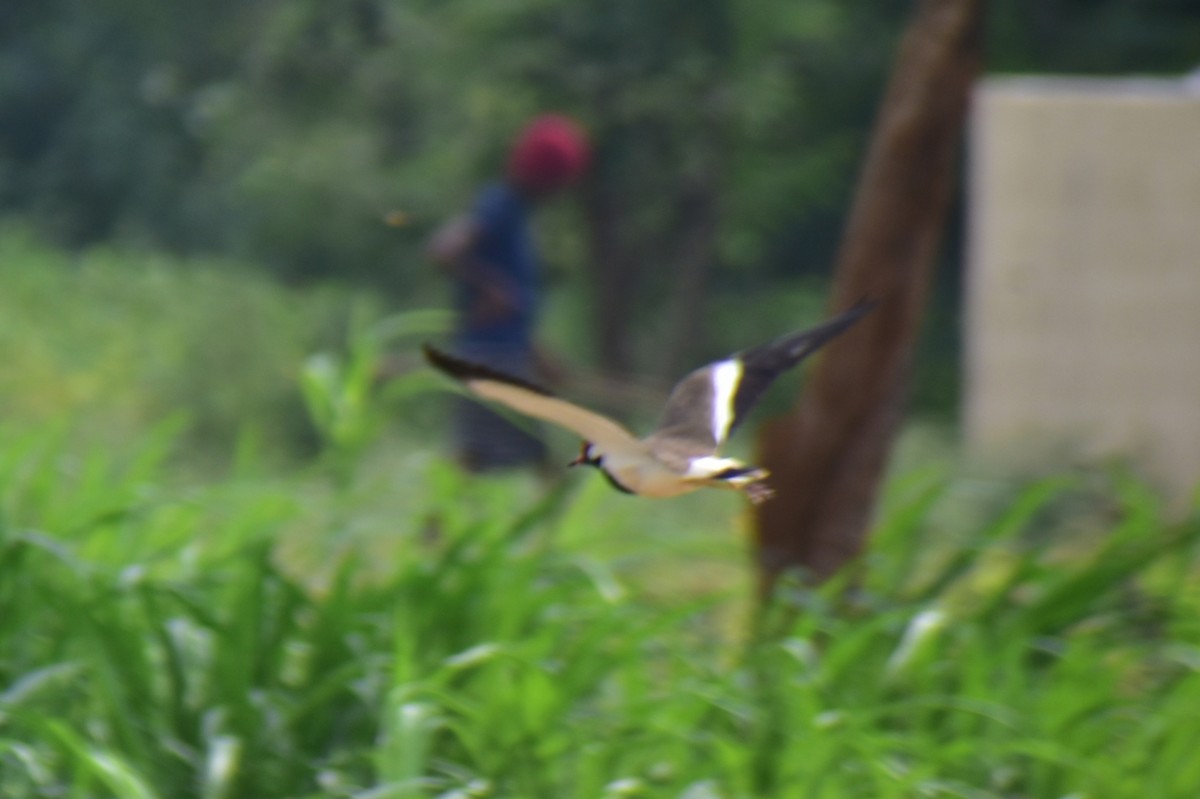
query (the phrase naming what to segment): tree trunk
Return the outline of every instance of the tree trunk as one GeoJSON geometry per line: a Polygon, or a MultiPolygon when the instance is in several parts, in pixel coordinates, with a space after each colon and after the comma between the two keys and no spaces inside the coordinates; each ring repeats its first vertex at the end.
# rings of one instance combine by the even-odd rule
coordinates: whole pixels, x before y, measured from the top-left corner
{"type": "Polygon", "coordinates": [[[878,300],[878,307],[852,330],[830,344],[815,366],[798,406],[789,415],[768,422],[759,434],[759,463],[772,471],[776,497],[756,508],[755,521],[762,597],[767,599],[781,573],[798,569],[809,582],[822,582],[860,554],[890,449],[900,421],[915,342],[931,282],[932,266],[955,183],[957,157],[971,88],[981,61],[983,0],[920,0],[901,44],[865,162],[835,268],[832,309],[841,310],[866,297],[878,300]]]}

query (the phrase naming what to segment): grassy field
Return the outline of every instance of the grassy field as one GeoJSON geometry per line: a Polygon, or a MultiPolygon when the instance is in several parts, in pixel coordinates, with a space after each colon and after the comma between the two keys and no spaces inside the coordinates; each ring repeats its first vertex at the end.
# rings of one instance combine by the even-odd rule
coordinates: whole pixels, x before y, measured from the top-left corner
{"type": "Polygon", "coordinates": [[[627,498],[580,474],[549,490],[523,478],[466,481],[438,456],[435,432],[441,399],[420,374],[372,389],[372,366],[390,342],[399,351],[438,321],[424,314],[384,319],[347,291],[283,289],[223,266],[109,252],[68,259],[11,230],[0,237],[0,321],[4,422],[0,424],[0,797],[269,799],[276,797],[734,798],[965,797],[972,799],[1194,799],[1200,792],[1200,521],[1165,518],[1155,493],[1123,473],[1063,475],[1021,484],[964,474],[911,434],[881,510],[860,585],[853,590],[788,588],[766,618],[752,616],[738,498],[716,492],[659,504],[627,498]],[[252,336],[232,326],[253,317],[252,336]]]}

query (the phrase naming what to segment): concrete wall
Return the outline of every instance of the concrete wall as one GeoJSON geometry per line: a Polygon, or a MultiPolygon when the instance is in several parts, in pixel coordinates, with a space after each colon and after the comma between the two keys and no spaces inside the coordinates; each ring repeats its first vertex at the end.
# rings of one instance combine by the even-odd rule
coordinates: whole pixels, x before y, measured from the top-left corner
{"type": "Polygon", "coordinates": [[[1025,463],[1129,455],[1142,471],[1180,498],[1200,482],[1200,93],[1178,81],[1059,79],[995,79],[984,82],[976,94],[970,142],[965,418],[967,443],[974,453],[1025,463]]]}

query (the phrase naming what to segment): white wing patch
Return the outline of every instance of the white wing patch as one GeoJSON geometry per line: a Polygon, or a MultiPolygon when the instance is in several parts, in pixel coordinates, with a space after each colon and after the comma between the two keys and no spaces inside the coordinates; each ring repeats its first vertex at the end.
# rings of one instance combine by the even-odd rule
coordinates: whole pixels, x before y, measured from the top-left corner
{"type": "Polygon", "coordinates": [[[725,440],[734,419],[734,398],[743,373],[743,364],[737,359],[729,359],[716,364],[712,370],[712,411],[711,422],[714,441],[719,444],[725,440]]]}
{"type": "Polygon", "coordinates": [[[715,456],[706,456],[692,459],[689,464],[687,470],[683,476],[686,479],[707,479],[728,469],[735,468],[740,468],[744,466],[742,462],[735,459],[715,456]]]}

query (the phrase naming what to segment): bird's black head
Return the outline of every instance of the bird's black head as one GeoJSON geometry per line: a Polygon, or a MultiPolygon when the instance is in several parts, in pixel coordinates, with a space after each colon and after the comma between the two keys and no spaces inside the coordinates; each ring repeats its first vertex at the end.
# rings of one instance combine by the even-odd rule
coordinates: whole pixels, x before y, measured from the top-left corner
{"type": "Polygon", "coordinates": [[[621,483],[617,478],[604,467],[604,456],[598,452],[595,446],[590,442],[584,441],[581,446],[580,455],[567,466],[587,465],[598,469],[612,486],[619,491],[626,494],[633,494],[634,492],[621,483]]]}
{"type": "Polygon", "coordinates": [[[602,463],[602,456],[596,453],[594,445],[590,442],[582,441],[580,455],[567,465],[571,467],[582,465],[587,465],[600,468],[602,463]]]}

